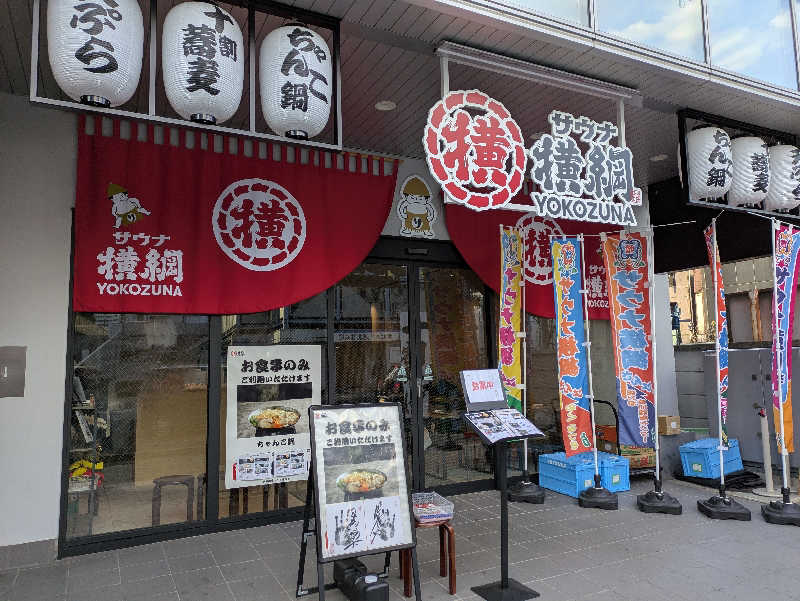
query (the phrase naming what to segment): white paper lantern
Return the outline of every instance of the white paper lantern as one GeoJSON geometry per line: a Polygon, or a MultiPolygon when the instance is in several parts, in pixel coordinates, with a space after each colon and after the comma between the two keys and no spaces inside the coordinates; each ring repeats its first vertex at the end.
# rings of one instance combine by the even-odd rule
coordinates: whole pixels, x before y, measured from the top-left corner
{"type": "Polygon", "coordinates": [[[138,2],[134,0],[116,0],[112,3],[68,2],[64,0],[50,0],[47,7],[47,40],[49,60],[54,78],[65,94],[74,100],[96,106],[119,106],[127,102],[134,94],[138,85],[142,65],[143,45],[143,18],[138,2]]]}
{"type": "Polygon", "coordinates": [[[690,132],[687,136],[687,161],[689,176],[690,197],[695,200],[721,198],[727,193],[731,185],[731,142],[727,133],[719,127],[701,127],[690,132]]]}
{"type": "Polygon", "coordinates": [[[301,24],[290,24],[274,30],[267,35],[261,45],[259,67],[261,103],[264,116],[270,128],[280,135],[298,139],[309,139],[319,134],[324,129],[329,117],[332,98],[332,57],[325,41],[318,33],[301,24]]]}
{"type": "Polygon", "coordinates": [[[784,212],[792,209],[800,204],[800,149],[791,145],[775,145],[768,149],[770,172],[770,182],[765,202],[765,209],[772,211],[779,211],[784,212]]]}
{"type": "Polygon", "coordinates": [[[746,205],[751,206],[759,204],[766,198],[770,181],[770,170],[767,146],[761,138],[750,136],[734,138],[731,143],[733,162],[733,174],[731,187],[728,196],[728,204],[732,206],[746,205]]]}
{"type": "Polygon", "coordinates": [[[241,101],[244,77],[244,60],[243,35],[237,23],[228,12],[214,4],[203,2],[184,2],[173,7],[166,16],[163,26],[162,43],[162,72],[165,91],[170,104],[182,118],[202,123],[221,124],[234,115],[241,101]]]}

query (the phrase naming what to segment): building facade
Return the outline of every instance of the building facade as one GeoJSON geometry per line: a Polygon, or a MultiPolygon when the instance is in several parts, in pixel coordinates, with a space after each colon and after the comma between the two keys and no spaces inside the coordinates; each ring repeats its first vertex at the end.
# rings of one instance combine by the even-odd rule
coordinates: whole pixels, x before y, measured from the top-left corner
{"type": "MultiPolygon", "coordinates": [[[[0,79],[2,218],[0,222],[0,347],[25,347],[24,392],[0,397],[0,473],[11,485],[0,491],[0,547],[37,543],[43,551],[65,555],[299,517],[306,500],[305,480],[238,488],[226,486],[227,361],[230,346],[312,345],[321,347],[320,403],[333,404],[396,401],[404,407],[412,487],[451,494],[494,487],[493,457],[463,428],[459,371],[497,366],[498,293],[479,267],[481,254],[499,258],[499,249],[464,240],[462,218],[443,196],[424,159],[422,139],[428,111],[447,90],[480,90],[503,103],[518,122],[527,146],[549,129],[548,116],[555,109],[618,125],[621,140],[633,153],[633,176],[644,197],[635,211],[638,226],[666,226],[656,238],[655,325],[660,414],[683,415],[680,355],[672,345],[707,342],[713,319],[701,226],[704,219],[685,207],[678,182],[680,167],[678,110],[686,108],[794,136],[799,130],[797,5],[793,0],[776,0],[767,7],[736,0],[677,0],[644,7],[614,0],[579,0],[572,2],[399,1],[295,2],[285,10],[306,10],[340,23],[338,133],[330,121],[322,147],[261,135],[271,130],[257,109],[255,92],[247,91],[228,129],[182,124],[163,90],[163,73],[152,63],[123,113],[74,108],[58,86],[43,48],[46,4],[8,1],[10,18],[0,36],[5,77],[0,79]],[[303,180],[316,178],[314,169],[334,168],[346,151],[348,175],[393,178],[387,198],[365,200],[386,205],[379,225],[351,269],[308,295],[252,313],[76,310],[73,292],[82,261],[80,175],[85,149],[80,140],[103,137],[132,146],[146,129],[151,142],[197,152],[220,152],[230,161],[263,160],[254,177],[267,177],[280,164],[292,166],[303,180]],[[40,72],[31,74],[31,47],[38,56],[40,72]]],[[[734,341],[769,343],[768,292],[772,285],[762,249],[737,251],[736,237],[752,235],[737,223],[720,242],[734,341]]],[[[553,316],[527,314],[528,416],[549,435],[529,456],[561,446],[553,316]]],[[[591,323],[595,397],[616,403],[610,324],[600,317],[591,323]]],[[[563,220],[530,220],[529,293],[552,298],[552,280],[538,232],[563,220]]],[[[256,3],[252,17],[244,6],[224,4],[255,46],[285,17],[256,3]]],[[[367,219],[344,200],[328,210],[343,213],[347,228],[367,219]]],[[[299,390],[284,381],[268,400],[289,401],[299,390]]],[[[520,449],[516,448],[508,465],[512,476],[521,473],[520,449]]],[[[152,10],[153,23],[162,23],[169,7],[159,2],[152,10]]],[[[687,417],[702,419],[698,403],[686,403],[687,417]]],[[[181,188],[167,168],[157,178],[181,188]]],[[[274,286],[293,289],[276,269],[274,286]]],[[[263,75],[248,63],[250,86],[263,75]]],[[[309,234],[305,251],[323,242],[309,234]]],[[[326,189],[313,200],[325,207],[326,189]]]]}

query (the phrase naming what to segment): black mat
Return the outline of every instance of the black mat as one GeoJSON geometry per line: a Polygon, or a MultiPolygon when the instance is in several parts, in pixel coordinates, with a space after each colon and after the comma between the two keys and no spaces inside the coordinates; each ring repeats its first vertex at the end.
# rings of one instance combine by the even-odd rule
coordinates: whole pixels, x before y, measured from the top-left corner
{"type": "MultiPolygon", "coordinates": [[[[765,486],[765,482],[760,474],[746,470],[736,471],[725,475],[725,488],[731,490],[746,490],[765,486]]],[[[714,479],[686,476],[681,472],[677,471],[673,473],[674,478],[680,480],[715,489],[719,488],[719,478],[714,479]]]]}

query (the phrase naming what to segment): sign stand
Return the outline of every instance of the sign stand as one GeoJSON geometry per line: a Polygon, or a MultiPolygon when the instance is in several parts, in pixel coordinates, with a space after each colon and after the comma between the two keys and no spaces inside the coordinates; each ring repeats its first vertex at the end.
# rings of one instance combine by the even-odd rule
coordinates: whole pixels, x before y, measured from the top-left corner
{"type": "Polygon", "coordinates": [[[470,588],[474,593],[488,601],[525,601],[541,596],[537,592],[510,578],[508,574],[509,557],[508,546],[508,497],[506,468],[507,454],[507,444],[505,440],[501,440],[494,446],[498,449],[497,473],[501,507],[501,577],[500,581],[470,588]]]}
{"type": "MultiPolygon", "coordinates": [[[[783,498],[779,501],[773,501],[761,508],[763,518],[769,523],[783,525],[791,525],[800,526],[800,507],[791,501],[789,483],[789,458],[785,443],[784,430],[784,404],[782,375],[783,377],[782,352],[781,346],[789,346],[788,353],[791,353],[791,336],[787,335],[783,344],[779,343],[781,336],[777,336],[775,345],[777,366],[777,382],[780,429],[780,436],[778,442],[778,450],[781,454],[782,474],[782,484],[781,493],[783,498]]],[[[778,319],[777,302],[778,294],[777,279],[774,279],[773,300],[773,312],[775,316],[776,330],[781,327],[778,319]]],[[[773,274],[775,274],[775,241],[778,225],[774,218],[771,222],[771,230],[773,257],[773,274]]],[[[764,458],[770,460],[769,455],[764,458]]]]}
{"type": "MultiPolygon", "coordinates": [[[[317,560],[317,586],[305,588],[304,584],[305,566],[309,538],[316,535],[316,524],[312,528],[310,524],[314,510],[314,480],[312,475],[308,481],[301,538],[296,595],[298,599],[318,592],[319,601],[325,601],[325,591],[337,588],[338,583],[324,583],[324,564],[317,560]]],[[[416,590],[417,592],[416,601],[421,601],[418,582],[418,566],[416,552],[416,547],[412,551],[412,563],[416,590]]],[[[385,554],[384,571],[377,576],[382,579],[389,577],[391,555],[389,551],[385,554]]],[[[310,465],[310,474],[313,474],[313,465],[310,465]]]]}
{"type": "Polygon", "coordinates": [[[539,593],[510,578],[508,574],[509,555],[508,550],[508,504],[507,471],[507,441],[544,436],[529,420],[516,410],[507,406],[504,398],[494,400],[476,399],[472,394],[473,390],[470,384],[483,375],[492,375],[494,384],[488,388],[502,390],[499,380],[499,371],[493,370],[461,371],[468,412],[464,414],[465,423],[479,436],[483,444],[496,448],[496,472],[500,496],[501,530],[501,579],[494,583],[473,587],[472,591],[487,601],[523,601],[538,597],[539,593]]]}
{"type": "MultiPolygon", "coordinates": [[[[658,387],[657,370],[653,369],[653,392],[654,402],[655,432],[654,446],[655,456],[654,490],[637,496],[637,508],[644,513],[659,513],[675,515],[682,515],[682,506],[676,498],[662,491],[658,413],[658,387]]],[[[651,327],[655,328],[654,301],[654,290],[653,243],[652,230],[647,234],[648,280],[650,307],[650,319],[651,327]]],[[[654,338],[651,332],[650,341],[652,348],[652,361],[656,366],[656,346],[654,338]]]]}
{"type": "MultiPolygon", "coordinates": [[[[599,465],[596,436],[591,355],[591,343],[589,333],[588,303],[585,297],[583,304],[586,337],[584,344],[587,350],[588,394],[590,405],[593,450],[594,460],[594,486],[583,490],[579,495],[578,503],[581,508],[595,508],[609,510],[618,510],[618,496],[602,486],[599,465]]],[[[586,296],[588,292],[585,269],[585,251],[583,234],[579,234],[581,250],[581,266],[582,288],[580,293],[586,296]]]]}
{"type": "Polygon", "coordinates": [[[317,405],[309,408],[309,422],[311,437],[311,459],[302,534],[297,597],[317,592],[321,601],[325,601],[325,590],[337,587],[348,596],[359,598],[370,590],[378,593],[387,589],[386,583],[376,583],[356,560],[369,555],[385,555],[384,569],[379,578],[388,578],[391,551],[410,553],[416,601],[422,601],[420,577],[416,548],[416,533],[407,471],[408,461],[403,429],[401,404],[396,403],[317,405]],[[313,534],[316,540],[317,587],[306,589],[303,582],[308,539],[313,534]],[[333,562],[335,584],[325,584],[324,565],[333,562]]]}
{"type": "MultiPolygon", "coordinates": [[[[718,445],[720,462],[720,473],[719,494],[711,497],[707,500],[697,500],[697,506],[699,511],[711,519],[729,519],[743,521],[750,521],[751,515],[749,509],[727,496],[725,489],[725,476],[723,451],[728,449],[723,443],[723,433],[721,395],[719,382],[720,362],[720,339],[718,330],[715,334],[717,402],[718,410],[718,433],[719,441],[718,445]]],[[[715,319],[719,314],[718,299],[718,280],[716,222],[716,217],[712,221],[712,276],[714,287],[714,295],[715,319]]]]}

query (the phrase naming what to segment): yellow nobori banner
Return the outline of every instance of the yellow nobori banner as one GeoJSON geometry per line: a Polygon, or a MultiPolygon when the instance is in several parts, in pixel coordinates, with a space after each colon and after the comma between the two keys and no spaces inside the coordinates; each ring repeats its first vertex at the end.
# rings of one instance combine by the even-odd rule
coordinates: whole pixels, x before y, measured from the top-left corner
{"type": "Polygon", "coordinates": [[[521,339],[516,334],[521,331],[522,313],[523,244],[520,231],[516,228],[501,226],[500,232],[501,254],[501,283],[498,332],[499,366],[501,377],[506,393],[506,398],[509,406],[523,412],[523,390],[518,387],[522,382],[522,356],[521,339]]]}

